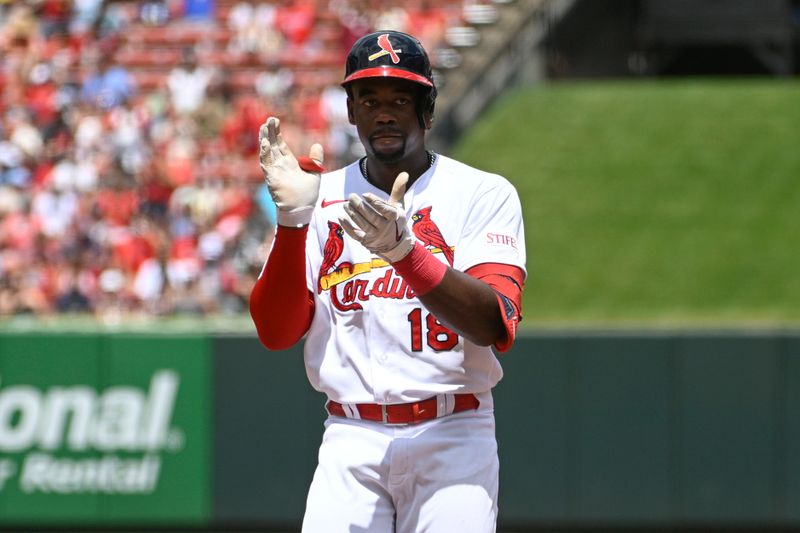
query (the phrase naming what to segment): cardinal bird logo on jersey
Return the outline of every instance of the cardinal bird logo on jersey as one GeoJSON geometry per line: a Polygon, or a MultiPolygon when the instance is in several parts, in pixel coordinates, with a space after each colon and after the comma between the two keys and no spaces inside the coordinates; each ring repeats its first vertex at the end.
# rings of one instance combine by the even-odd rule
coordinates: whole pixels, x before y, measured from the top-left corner
{"type": "Polygon", "coordinates": [[[454,252],[446,242],[436,223],[431,219],[430,214],[433,206],[429,206],[418,211],[411,217],[413,222],[412,226],[412,230],[415,235],[424,245],[441,249],[451,267],[454,261],[454,252]]]}
{"type": "MultiPolygon", "coordinates": [[[[320,280],[326,274],[334,267],[336,262],[340,257],[344,249],[343,228],[337,223],[332,221],[328,221],[329,233],[324,247],[322,263],[320,269],[319,276],[320,280]]],[[[318,282],[318,292],[321,293],[323,287],[318,282]]]]}

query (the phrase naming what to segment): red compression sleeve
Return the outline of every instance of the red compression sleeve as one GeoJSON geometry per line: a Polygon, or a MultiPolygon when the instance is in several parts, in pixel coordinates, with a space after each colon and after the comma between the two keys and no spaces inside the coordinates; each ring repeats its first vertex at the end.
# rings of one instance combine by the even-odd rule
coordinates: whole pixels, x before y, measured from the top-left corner
{"type": "Polygon", "coordinates": [[[514,343],[518,321],[522,320],[521,309],[521,297],[524,284],[524,272],[518,267],[510,265],[497,263],[484,263],[468,269],[466,273],[490,285],[496,293],[506,331],[506,338],[496,343],[495,346],[499,352],[506,352],[514,343]]]}
{"type": "Polygon", "coordinates": [[[294,228],[278,226],[274,242],[264,271],[254,285],[249,302],[250,313],[257,330],[259,338],[263,345],[272,350],[280,350],[288,348],[297,343],[309,329],[314,310],[313,295],[308,291],[306,283],[305,246],[308,227],[294,228]]]}
{"type": "Polygon", "coordinates": [[[392,264],[398,274],[404,278],[418,296],[421,296],[429,292],[437,286],[442,280],[447,270],[447,265],[438,260],[423,246],[417,242],[411,252],[406,255],[403,259],[392,264]]]}

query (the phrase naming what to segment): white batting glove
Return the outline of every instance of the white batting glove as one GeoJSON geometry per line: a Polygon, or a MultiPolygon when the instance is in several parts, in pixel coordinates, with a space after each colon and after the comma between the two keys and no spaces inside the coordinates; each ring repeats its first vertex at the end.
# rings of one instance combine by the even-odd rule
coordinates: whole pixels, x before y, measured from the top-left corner
{"type": "Polygon", "coordinates": [[[280,120],[274,117],[269,117],[259,130],[259,138],[260,150],[259,159],[269,191],[278,208],[277,221],[281,226],[299,227],[309,224],[312,217],[314,206],[318,199],[323,158],[323,150],[320,144],[311,145],[308,157],[296,158],[282,137],[280,130],[280,120]]]}
{"type": "Polygon", "coordinates": [[[390,263],[398,262],[409,254],[414,246],[414,240],[408,230],[403,201],[409,173],[403,172],[396,177],[388,202],[370,193],[365,193],[362,198],[352,193],[344,206],[344,210],[348,217],[340,216],[339,221],[345,232],[373,253],[390,263]]]}

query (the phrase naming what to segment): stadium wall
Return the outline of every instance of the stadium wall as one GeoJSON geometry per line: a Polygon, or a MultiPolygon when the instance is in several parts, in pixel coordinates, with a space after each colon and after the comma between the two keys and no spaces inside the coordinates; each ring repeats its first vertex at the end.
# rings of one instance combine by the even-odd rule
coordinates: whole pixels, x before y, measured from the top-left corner
{"type": "Polygon", "coordinates": [[[447,73],[445,84],[437,97],[435,121],[428,137],[430,146],[440,152],[446,152],[475,121],[484,110],[504,91],[516,85],[539,83],[545,76],[545,59],[542,45],[547,35],[548,29],[569,12],[576,0],[531,0],[512,4],[499,12],[501,18],[493,24],[481,29],[479,41],[475,46],[462,50],[463,61],[458,68],[447,73]]]}
{"type": "MultiPolygon", "coordinates": [[[[38,332],[0,334],[0,529],[56,527],[79,528],[157,526],[164,528],[298,528],[325,418],[322,396],[311,390],[305,378],[300,348],[268,354],[252,335],[81,334],[38,332]]],[[[791,331],[717,332],[582,332],[569,330],[526,334],[501,360],[506,374],[495,394],[501,473],[500,529],[631,527],[648,528],[771,528],[800,526],[800,333],[791,331]]]]}

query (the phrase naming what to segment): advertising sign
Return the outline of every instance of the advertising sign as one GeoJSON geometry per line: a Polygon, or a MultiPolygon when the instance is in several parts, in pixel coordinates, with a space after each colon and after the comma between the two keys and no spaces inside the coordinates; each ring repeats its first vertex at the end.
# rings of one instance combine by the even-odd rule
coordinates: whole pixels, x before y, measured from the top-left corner
{"type": "Polygon", "coordinates": [[[0,524],[75,524],[202,523],[208,516],[209,485],[210,385],[207,341],[200,338],[71,335],[47,336],[16,336],[0,337],[0,524]]]}

